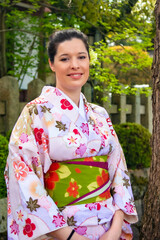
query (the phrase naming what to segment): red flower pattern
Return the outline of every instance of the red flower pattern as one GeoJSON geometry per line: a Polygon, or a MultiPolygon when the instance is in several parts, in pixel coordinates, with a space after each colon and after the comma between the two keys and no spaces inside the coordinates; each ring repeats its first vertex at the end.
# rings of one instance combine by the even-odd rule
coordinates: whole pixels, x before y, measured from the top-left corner
{"type": "Polygon", "coordinates": [[[94,149],[90,149],[90,153],[93,154],[97,151],[94,149]]]}
{"type": "Polygon", "coordinates": [[[11,225],[10,224],[11,232],[12,233],[16,234],[14,235],[19,234],[20,230],[19,232],[19,226],[14,219],[11,225]]]}
{"type": "Polygon", "coordinates": [[[89,109],[87,105],[85,103],[84,105],[85,109],[88,114],[89,109]]]}
{"type": "Polygon", "coordinates": [[[85,160],[83,161],[85,161],[89,162],[87,161],[92,162],[94,161],[93,158],[94,157],[87,157],[83,159],[85,160]]]}
{"type": "Polygon", "coordinates": [[[30,218],[26,219],[26,225],[24,226],[23,233],[24,235],[28,235],[28,237],[32,237],[33,236],[33,232],[36,228],[36,225],[33,223],[32,223],[30,218]]]}
{"type": "Polygon", "coordinates": [[[7,197],[8,204],[8,208],[7,212],[8,210],[8,215],[12,214],[11,213],[11,204],[8,198],[7,197]]]}
{"type": "Polygon", "coordinates": [[[83,235],[85,235],[86,234],[87,228],[86,226],[80,226],[76,228],[75,229],[75,230],[78,234],[83,235]]]}
{"type": "Polygon", "coordinates": [[[19,180],[23,181],[27,176],[29,171],[29,170],[25,163],[23,161],[22,163],[23,159],[22,158],[22,161],[15,161],[13,163],[14,170],[16,179],[19,180]]]}
{"type": "Polygon", "coordinates": [[[35,99],[27,104],[27,105],[38,104],[43,104],[49,102],[41,98],[37,98],[35,99]]]}
{"type": "Polygon", "coordinates": [[[94,124],[93,129],[96,133],[98,135],[100,132],[99,128],[94,124]]]}
{"type": "Polygon", "coordinates": [[[77,134],[81,136],[78,130],[76,129],[73,130],[74,134],[77,134]]]}
{"type": "Polygon", "coordinates": [[[59,90],[55,88],[54,92],[57,96],[61,96],[62,94],[59,90]]]}
{"type": "Polygon", "coordinates": [[[73,196],[75,199],[78,194],[79,194],[77,190],[79,189],[79,188],[76,181],[72,182],[74,183],[70,182],[69,184],[69,188],[68,186],[67,191],[69,194],[69,196],[73,196]]]}
{"type": "Polygon", "coordinates": [[[39,128],[35,128],[34,131],[35,136],[36,140],[39,144],[40,146],[42,143],[42,135],[44,131],[42,128],[38,129],[39,128]]]}
{"type": "Polygon", "coordinates": [[[53,190],[55,187],[55,182],[58,182],[59,181],[59,177],[57,173],[55,172],[60,166],[59,164],[55,162],[55,163],[52,164],[49,169],[45,176],[45,187],[48,189],[53,190]]]}
{"type": "Polygon", "coordinates": [[[101,208],[101,207],[100,203],[88,203],[90,204],[86,204],[85,207],[89,208],[89,210],[96,209],[96,210],[100,210],[101,208]]]}
{"type": "Polygon", "coordinates": [[[106,120],[110,129],[112,135],[115,136],[115,132],[112,124],[110,118],[107,118],[106,120]]]}
{"type": "Polygon", "coordinates": [[[75,168],[75,170],[77,173],[81,173],[81,170],[79,168],[75,168]]]}
{"type": "Polygon", "coordinates": [[[64,220],[63,216],[58,213],[57,217],[56,215],[53,215],[53,221],[52,221],[55,225],[56,227],[60,227],[64,225],[65,224],[65,220],[64,220]]]}
{"type": "MultiPolygon", "coordinates": [[[[101,176],[97,176],[97,180],[98,186],[101,186],[109,180],[109,176],[108,172],[105,172],[105,170],[102,170],[102,175],[101,176]]],[[[106,199],[110,198],[111,194],[110,193],[110,189],[107,190],[98,196],[102,197],[100,198],[105,198],[106,199]]]]}
{"type": "Polygon", "coordinates": [[[61,102],[61,108],[64,110],[69,109],[67,110],[72,110],[73,108],[73,107],[67,99],[63,99],[59,102],[61,102]]]}
{"type": "Polygon", "coordinates": [[[132,214],[130,213],[134,213],[133,206],[131,203],[127,203],[127,201],[125,206],[127,213],[132,214]]]}

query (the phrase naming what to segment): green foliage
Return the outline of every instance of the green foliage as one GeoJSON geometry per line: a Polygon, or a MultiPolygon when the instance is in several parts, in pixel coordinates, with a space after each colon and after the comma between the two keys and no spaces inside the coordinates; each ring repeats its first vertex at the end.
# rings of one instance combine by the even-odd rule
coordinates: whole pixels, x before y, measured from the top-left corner
{"type": "MultiPolygon", "coordinates": [[[[110,92],[120,94],[122,93],[127,94],[137,94],[139,93],[149,95],[151,94],[151,87],[139,88],[134,87],[135,84],[150,84],[152,59],[147,52],[137,47],[131,46],[118,46],[110,47],[103,42],[105,41],[101,41],[97,43],[92,48],[92,53],[94,50],[94,63],[91,66],[90,74],[91,78],[92,84],[97,91],[102,92],[110,92]],[[95,59],[95,56],[97,56],[97,59],[95,59]]],[[[92,58],[93,52],[91,55],[91,64],[92,62],[92,58]]]]}
{"type": "MultiPolygon", "coordinates": [[[[101,61],[91,71],[91,79],[95,78],[94,86],[101,81],[102,85],[109,84],[107,90],[111,90],[115,92],[120,92],[125,90],[118,84],[119,79],[118,74],[111,73],[111,69],[107,68],[103,70],[101,63],[104,57],[103,52],[103,47],[114,46],[133,46],[144,51],[153,49],[153,37],[155,31],[153,13],[155,0],[148,1],[146,0],[99,0],[86,1],[82,0],[54,0],[38,1],[28,0],[26,4],[30,4],[30,8],[20,8],[16,6],[22,1],[18,0],[13,1],[7,0],[0,4],[0,5],[6,13],[6,27],[5,31],[6,35],[7,57],[8,74],[16,77],[21,87],[26,76],[34,77],[38,75],[42,68],[44,72],[49,70],[44,68],[47,62],[46,47],[46,43],[49,35],[56,29],[60,29],[73,27],[78,28],[87,34],[95,37],[95,42],[103,38],[104,43],[102,47],[102,42],[99,43],[100,48],[98,54],[98,61],[101,61]]],[[[117,53],[122,56],[117,56],[108,47],[107,56],[108,62],[111,53],[111,61],[117,61],[122,72],[132,68],[133,72],[140,69],[144,71],[148,66],[148,62],[141,56],[138,61],[134,61],[132,54],[128,52],[127,56],[117,53]],[[129,61],[130,64],[124,66],[123,63],[129,61]]],[[[128,87],[127,92],[132,91],[128,87]]]]}
{"type": "Polygon", "coordinates": [[[8,141],[9,142],[12,131],[13,130],[9,130],[6,134],[5,138],[6,137],[8,141]]]}
{"type": "Polygon", "coordinates": [[[5,136],[0,135],[0,198],[2,198],[6,197],[7,193],[5,181],[4,176],[5,164],[6,166],[6,161],[8,154],[8,141],[5,136]]]}
{"type": "Polygon", "coordinates": [[[129,169],[146,168],[150,167],[151,157],[151,150],[150,141],[151,135],[149,131],[141,125],[136,123],[122,123],[124,124],[115,125],[114,127],[119,139],[121,145],[123,149],[127,164],[127,165],[129,169]]]}

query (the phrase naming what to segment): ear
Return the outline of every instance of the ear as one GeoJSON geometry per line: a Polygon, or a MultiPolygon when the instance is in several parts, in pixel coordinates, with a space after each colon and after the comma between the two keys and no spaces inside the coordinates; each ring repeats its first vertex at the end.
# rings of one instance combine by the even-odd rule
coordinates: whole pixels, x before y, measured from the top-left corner
{"type": "Polygon", "coordinates": [[[50,59],[48,59],[49,65],[52,71],[55,72],[54,65],[55,64],[51,62],[50,59]]]}

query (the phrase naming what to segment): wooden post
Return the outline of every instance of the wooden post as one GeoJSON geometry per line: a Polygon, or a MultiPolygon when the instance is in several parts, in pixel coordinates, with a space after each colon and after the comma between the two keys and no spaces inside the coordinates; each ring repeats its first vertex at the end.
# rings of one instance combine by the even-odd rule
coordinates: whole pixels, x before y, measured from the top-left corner
{"type": "Polygon", "coordinates": [[[0,117],[0,133],[2,133],[3,134],[12,129],[19,115],[19,88],[17,80],[15,78],[8,76],[6,76],[0,79],[0,97],[1,107],[3,107],[3,109],[0,110],[3,111],[0,117]]]}

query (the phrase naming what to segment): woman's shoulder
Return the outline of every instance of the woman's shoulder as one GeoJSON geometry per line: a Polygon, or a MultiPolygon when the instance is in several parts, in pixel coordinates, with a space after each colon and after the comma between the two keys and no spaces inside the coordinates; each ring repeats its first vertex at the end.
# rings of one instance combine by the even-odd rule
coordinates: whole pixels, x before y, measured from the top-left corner
{"type": "Polygon", "coordinates": [[[27,103],[26,106],[28,107],[32,105],[40,105],[45,103],[48,102],[46,98],[45,100],[45,97],[40,95],[41,96],[39,96],[36,98],[27,103]]]}
{"type": "Polygon", "coordinates": [[[37,116],[38,112],[38,109],[44,106],[48,103],[48,101],[45,97],[45,96],[41,94],[41,95],[32,100],[25,104],[23,108],[22,109],[20,116],[22,116],[28,114],[31,116],[36,114],[37,116]]]}
{"type": "Polygon", "coordinates": [[[27,103],[25,107],[29,108],[34,106],[43,105],[46,103],[48,103],[48,101],[47,96],[49,92],[50,94],[51,89],[55,89],[54,88],[49,86],[44,86],[46,87],[43,87],[41,94],[34,99],[27,103]]]}
{"type": "Polygon", "coordinates": [[[93,111],[97,113],[105,116],[106,117],[110,116],[109,115],[106,109],[103,107],[93,103],[90,103],[90,105],[93,111]]]}

